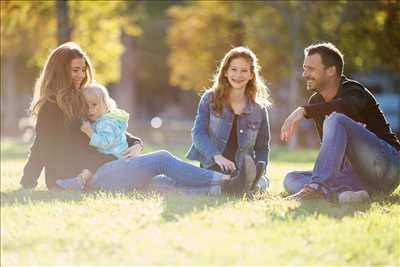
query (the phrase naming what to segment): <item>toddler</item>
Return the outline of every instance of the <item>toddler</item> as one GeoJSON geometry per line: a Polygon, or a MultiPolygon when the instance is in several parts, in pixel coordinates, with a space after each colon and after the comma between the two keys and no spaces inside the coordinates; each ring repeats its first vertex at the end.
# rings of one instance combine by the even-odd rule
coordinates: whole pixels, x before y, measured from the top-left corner
{"type": "MultiPolygon", "coordinates": [[[[117,108],[115,101],[110,97],[106,88],[98,83],[92,83],[83,89],[83,94],[88,106],[87,120],[84,120],[81,127],[81,131],[85,133],[90,139],[90,145],[96,147],[99,152],[112,155],[117,158],[121,158],[123,153],[128,147],[125,132],[128,126],[129,114],[123,110],[117,108]]],[[[92,173],[88,169],[84,169],[77,177],[66,179],[59,179],[56,181],[57,185],[64,189],[73,190],[82,189],[88,180],[92,177],[92,173]]]]}

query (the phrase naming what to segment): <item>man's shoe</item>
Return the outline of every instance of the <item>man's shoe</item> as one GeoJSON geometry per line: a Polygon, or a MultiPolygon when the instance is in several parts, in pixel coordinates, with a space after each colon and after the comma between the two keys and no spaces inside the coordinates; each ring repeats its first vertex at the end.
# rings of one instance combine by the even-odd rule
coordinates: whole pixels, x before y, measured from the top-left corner
{"type": "Polygon", "coordinates": [[[369,195],[367,191],[363,190],[359,191],[349,191],[341,192],[338,196],[338,202],[341,204],[352,203],[356,203],[365,201],[369,200],[369,195]]]}
{"type": "Polygon", "coordinates": [[[251,187],[250,190],[253,191],[255,190],[258,183],[261,177],[265,175],[266,169],[266,163],[263,161],[258,161],[256,165],[256,176],[254,182],[253,182],[251,187]]]}
{"type": "Polygon", "coordinates": [[[305,185],[303,189],[300,190],[300,191],[285,198],[283,199],[288,200],[302,200],[321,199],[326,199],[326,196],[322,189],[319,185],[315,184],[307,184],[309,185],[305,185]]]}

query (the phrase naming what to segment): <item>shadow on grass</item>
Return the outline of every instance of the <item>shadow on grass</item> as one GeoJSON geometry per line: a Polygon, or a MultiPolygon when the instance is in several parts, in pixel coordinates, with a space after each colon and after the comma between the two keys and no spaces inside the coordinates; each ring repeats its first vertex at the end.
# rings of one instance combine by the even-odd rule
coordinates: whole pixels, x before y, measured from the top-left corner
{"type": "Polygon", "coordinates": [[[400,204],[400,191],[399,189],[399,193],[392,194],[388,196],[382,194],[380,195],[373,196],[373,201],[382,205],[400,204]]]}
{"type": "Polygon", "coordinates": [[[173,222],[178,220],[182,217],[189,214],[202,212],[211,208],[215,208],[220,207],[230,202],[235,201],[235,198],[222,196],[216,197],[212,196],[200,195],[196,195],[188,196],[190,195],[164,194],[165,198],[165,208],[162,214],[163,219],[167,222],[173,222]]]}
{"type": "Polygon", "coordinates": [[[18,189],[18,190],[7,192],[1,192],[1,201],[2,205],[27,204],[39,202],[51,202],[53,201],[72,202],[82,201],[82,194],[79,192],[69,192],[57,190],[34,190],[18,189]]]}
{"type": "Polygon", "coordinates": [[[294,220],[304,220],[305,218],[310,216],[314,217],[323,216],[340,220],[345,217],[352,217],[360,213],[367,212],[371,206],[371,202],[367,202],[355,204],[347,205],[341,205],[337,203],[333,203],[325,201],[321,201],[316,203],[309,201],[304,201],[297,207],[289,210],[288,217],[294,220]]]}
{"type": "MultiPolygon", "coordinates": [[[[388,207],[394,204],[400,203],[400,194],[393,194],[389,196],[382,194],[372,196],[371,200],[366,202],[358,203],[340,204],[336,202],[330,202],[323,200],[314,200],[300,201],[298,205],[291,207],[286,207],[287,212],[283,213],[268,213],[267,216],[271,216],[273,220],[283,221],[292,220],[303,220],[308,217],[315,217],[324,216],[335,219],[340,220],[345,217],[352,217],[369,211],[373,204],[376,204],[383,207],[387,206],[388,207]]],[[[283,198],[281,202],[287,202],[283,198]]]]}
{"type": "Polygon", "coordinates": [[[164,210],[162,214],[163,219],[167,222],[176,221],[181,217],[194,212],[200,212],[207,209],[221,206],[230,201],[234,201],[234,198],[220,197],[215,197],[197,194],[198,195],[191,195],[174,192],[161,192],[146,190],[141,191],[115,192],[90,191],[86,192],[76,192],[57,190],[33,190],[20,189],[8,192],[1,192],[1,202],[2,206],[27,205],[31,205],[39,203],[54,202],[54,201],[63,202],[80,202],[83,198],[88,196],[96,198],[113,197],[123,195],[130,198],[144,199],[154,197],[155,194],[163,196],[164,202],[164,210]]]}

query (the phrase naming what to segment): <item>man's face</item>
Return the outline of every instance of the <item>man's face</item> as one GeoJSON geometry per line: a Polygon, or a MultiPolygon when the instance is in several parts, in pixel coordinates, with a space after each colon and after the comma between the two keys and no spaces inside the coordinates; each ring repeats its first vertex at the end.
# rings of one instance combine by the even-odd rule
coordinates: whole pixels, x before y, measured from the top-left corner
{"type": "Polygon", "coordinates": [[[307,84],[307,90],[311,90],[316,92],[320,92],[324,87],[327,82],[327,76],[326,69],[322,62],[321,56],[317,53],[315,54],[309,55],[305,57],[303,65],[303,72],[302,77],[306,80],[307,84]]]}

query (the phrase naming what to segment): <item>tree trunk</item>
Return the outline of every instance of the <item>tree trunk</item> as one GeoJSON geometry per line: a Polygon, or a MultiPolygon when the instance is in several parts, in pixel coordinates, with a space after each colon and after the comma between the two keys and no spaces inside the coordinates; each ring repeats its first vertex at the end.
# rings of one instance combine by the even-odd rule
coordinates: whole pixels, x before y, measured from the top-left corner
{"type": "MultiPolygon", "coordinates": [[[[288,101],[289,114],[298,106],[299,90],[298,84],[299,78],[299,67],[301,63],[301,54],[300,37],[299,33],[300,29],[299,24],[300,26],[300,16],[296,10],[291,9],[288,17],[289,19],[289,29],[292,42],[292,61],[290,69],[291,69],[290,78],[289,100],[288,101]]],[[[288,146],[290,149],[298,147],[298,135],[296,130],[293,136],[289,139],[288,146]]]]}
{"type": "Polygon", "coordinates": [[[135,43],[134,37],[129,35],[122,29],[121,38],[122,42],[124,46],[124,51],[121,57],[121,72],[120,81],[115,90],[113,94],[117,103],[119,107],[127,111],[130,115],[130,126],[133,122],[133,117],[135,117],[135,106],[136,102],[135,95],[136,97],[135,90],[136,85],[135,78],[135,69],[137,57],[136,58],[135,43]]]}
{"type": "Polygon", "coordinates": [[[1,104],[1,124],[2,132],[8,135],[13,135],[17,134],[18,130],[18,112],[16,103],[17,99],[16,90],[17,92],[16,83],[16,73],[17,61],[16,56],[12,55],[2,57],[3,62],[1,71],[2,75],[1,83],[2,81],[1,104]]]}
{"type": "Polygon", "coordinates": [[[58,45],[62,44],[71,40],[71,26],[69,21],[68,10],[67,0],[57,0],[56,2],[57,18],[57,35],[58,45]]]}

